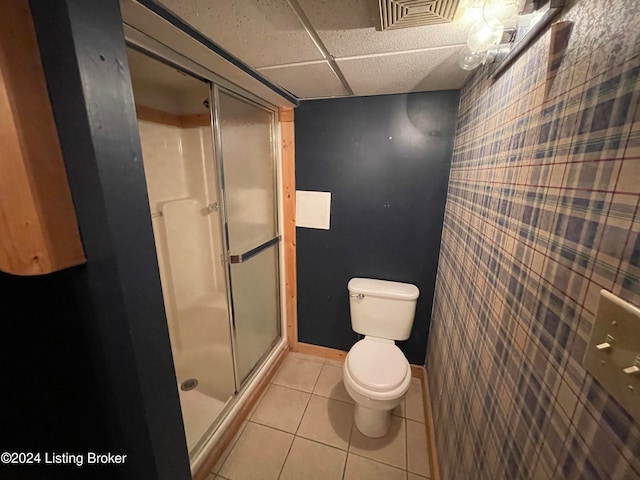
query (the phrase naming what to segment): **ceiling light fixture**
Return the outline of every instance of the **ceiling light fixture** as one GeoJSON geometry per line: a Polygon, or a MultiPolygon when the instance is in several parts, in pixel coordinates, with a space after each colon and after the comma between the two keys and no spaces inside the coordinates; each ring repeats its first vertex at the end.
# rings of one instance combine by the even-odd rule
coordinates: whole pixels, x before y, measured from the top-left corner
{"type": "Polygon", "coordinates": [[[485,60],[488,52],[476,52],[472,51],[466,46],[459,60],[459,65],[462,69],[467,70],[472,70],[476,68],[482,64],[485,60]]]}
{"type": "Polygon", "coordinates": [[[490,18],[481,20],[472,26],[469,32],[467,43],[472,52],[485,52],[491,47],[498,44],[502,38],[504,30],[504,24],[494,17],[488,17],[490,18]]]}
{"type": "Polygon", "coordinates": [[[458,60],[461,68],[471,70],[485,63],[496,63],[496,67],[492,69],[491,78],[495,78],[503,72],[518,56],[544,29],[565,6],[567,0],[466,0],[461,0],[461,10],[457,21],[466,26],[470,26],[468,34],[468,46],[461,52],[458,60]]]}
{"type": "Polygon", "coordinates": [[[485,0],[482,9],[482,15],[486,22],[490,18],[495,18],[502,22],[507,22],[515,18],[518,14],[519,8],[519,4],[518,0],[485,0]]]}
{"type": "Polygon", "coordinates": [[[459,59],[459,66],[466,70],[472,70],[487,61],[489,50],[501,42],[505,29],[505,24],[512,24],[517,17],[520,0],[470,0],[467,4],[462,19],[469,18],[477,18],[474,24],[470,27],[467,42],[468,47],[463,50],[459,59]],[[472,12],[467,15],[468,9],[472,12]]]}

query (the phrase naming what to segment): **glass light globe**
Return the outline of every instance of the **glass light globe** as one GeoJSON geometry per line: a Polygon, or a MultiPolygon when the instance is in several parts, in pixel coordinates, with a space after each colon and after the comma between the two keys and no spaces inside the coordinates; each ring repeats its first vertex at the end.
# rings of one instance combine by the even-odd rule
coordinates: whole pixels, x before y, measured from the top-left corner
{"type": "Polygon", "coordinates": [[[465,48],[461,54],[458,62],[460,67],[465,70],[472,70],[476,68],[482,64],[485,59],[487,55],[487,51],[481,52],[476,52],[472,51],[468,48],[465,48]]]}
{"type": "Polygon", "coordinates": [[[495,18],[503,23],[508,20],[517,16],[519,3],[518,0],[485,0],[482,9],[482,14],[485,21],[491,18],[495,18]]]}
{"type": "Polygon", "coordinates": [[[470,29],[467,43],[472,52],[477,52],[486,51],[492,46],[497,45],[500,41],[502,37],[504,29],[504,25],[500,21],[495,18],[489,18],[488,20],[480,21],[473,25],[470,29]]]}

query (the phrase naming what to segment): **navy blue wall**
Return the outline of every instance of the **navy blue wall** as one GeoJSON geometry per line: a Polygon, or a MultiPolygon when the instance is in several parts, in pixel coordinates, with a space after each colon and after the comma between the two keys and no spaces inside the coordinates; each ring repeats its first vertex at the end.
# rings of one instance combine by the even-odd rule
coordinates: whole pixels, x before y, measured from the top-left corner
{"type": "Polygon", "coordinates": [[[310,101],[303,102],[295,113],[296,160],[296,189],[301,190],[330,191],[332,195],[330,230],[297,228],[298,306],[299,341],[348,351],[359,337],[351,330],[347,289],[348,280],[353,277],[379,278],[416,284],[421,291],[411,338],[399,344],[411,363],[424,364],[449,172],[460,91],[441,91],[409,94],[310,101]]]}

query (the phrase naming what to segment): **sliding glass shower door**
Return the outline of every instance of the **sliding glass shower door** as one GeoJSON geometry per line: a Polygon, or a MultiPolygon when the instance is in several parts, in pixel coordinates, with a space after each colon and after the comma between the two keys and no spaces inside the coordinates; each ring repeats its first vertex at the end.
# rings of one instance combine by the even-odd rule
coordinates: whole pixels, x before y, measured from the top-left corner
{"type": "Polygon", "coordinates": [[[275,116],[274,112],[222,88],[214,84],[213,89],[216,144],[223,198],[226,240],[228,249],[229,289],[233,317],[232,330],[236,371],[236,386],[238,390],[252,371],[267,354],[280,335],[278,243],[275,148],[275,116]]]}
{"type": "Polygon", "coordinates": [[[280,308],[277,211],[276,124],[274,111],[173,65],[169,65],[136,49],[128,48],[128,56],[138,118],[149,204],[170,339],[187,445],[192,459],[201,450],[233,405],[252,372],[261,365],[280,338],[280,308]]]}

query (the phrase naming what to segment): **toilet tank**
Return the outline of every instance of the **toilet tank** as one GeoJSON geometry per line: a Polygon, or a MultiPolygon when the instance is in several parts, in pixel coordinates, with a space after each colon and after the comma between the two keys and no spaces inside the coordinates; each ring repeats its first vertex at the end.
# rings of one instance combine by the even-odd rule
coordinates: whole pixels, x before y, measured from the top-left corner
{"type": "Polygon", "coordinates": [[[409,338],[414,318],[417,299],[419,295],[419,289],[412,284],[365,278],[352,278],[348,284],[352,328],[355,332],[365,335],[396,340],[405,340],[409,338]]]}

